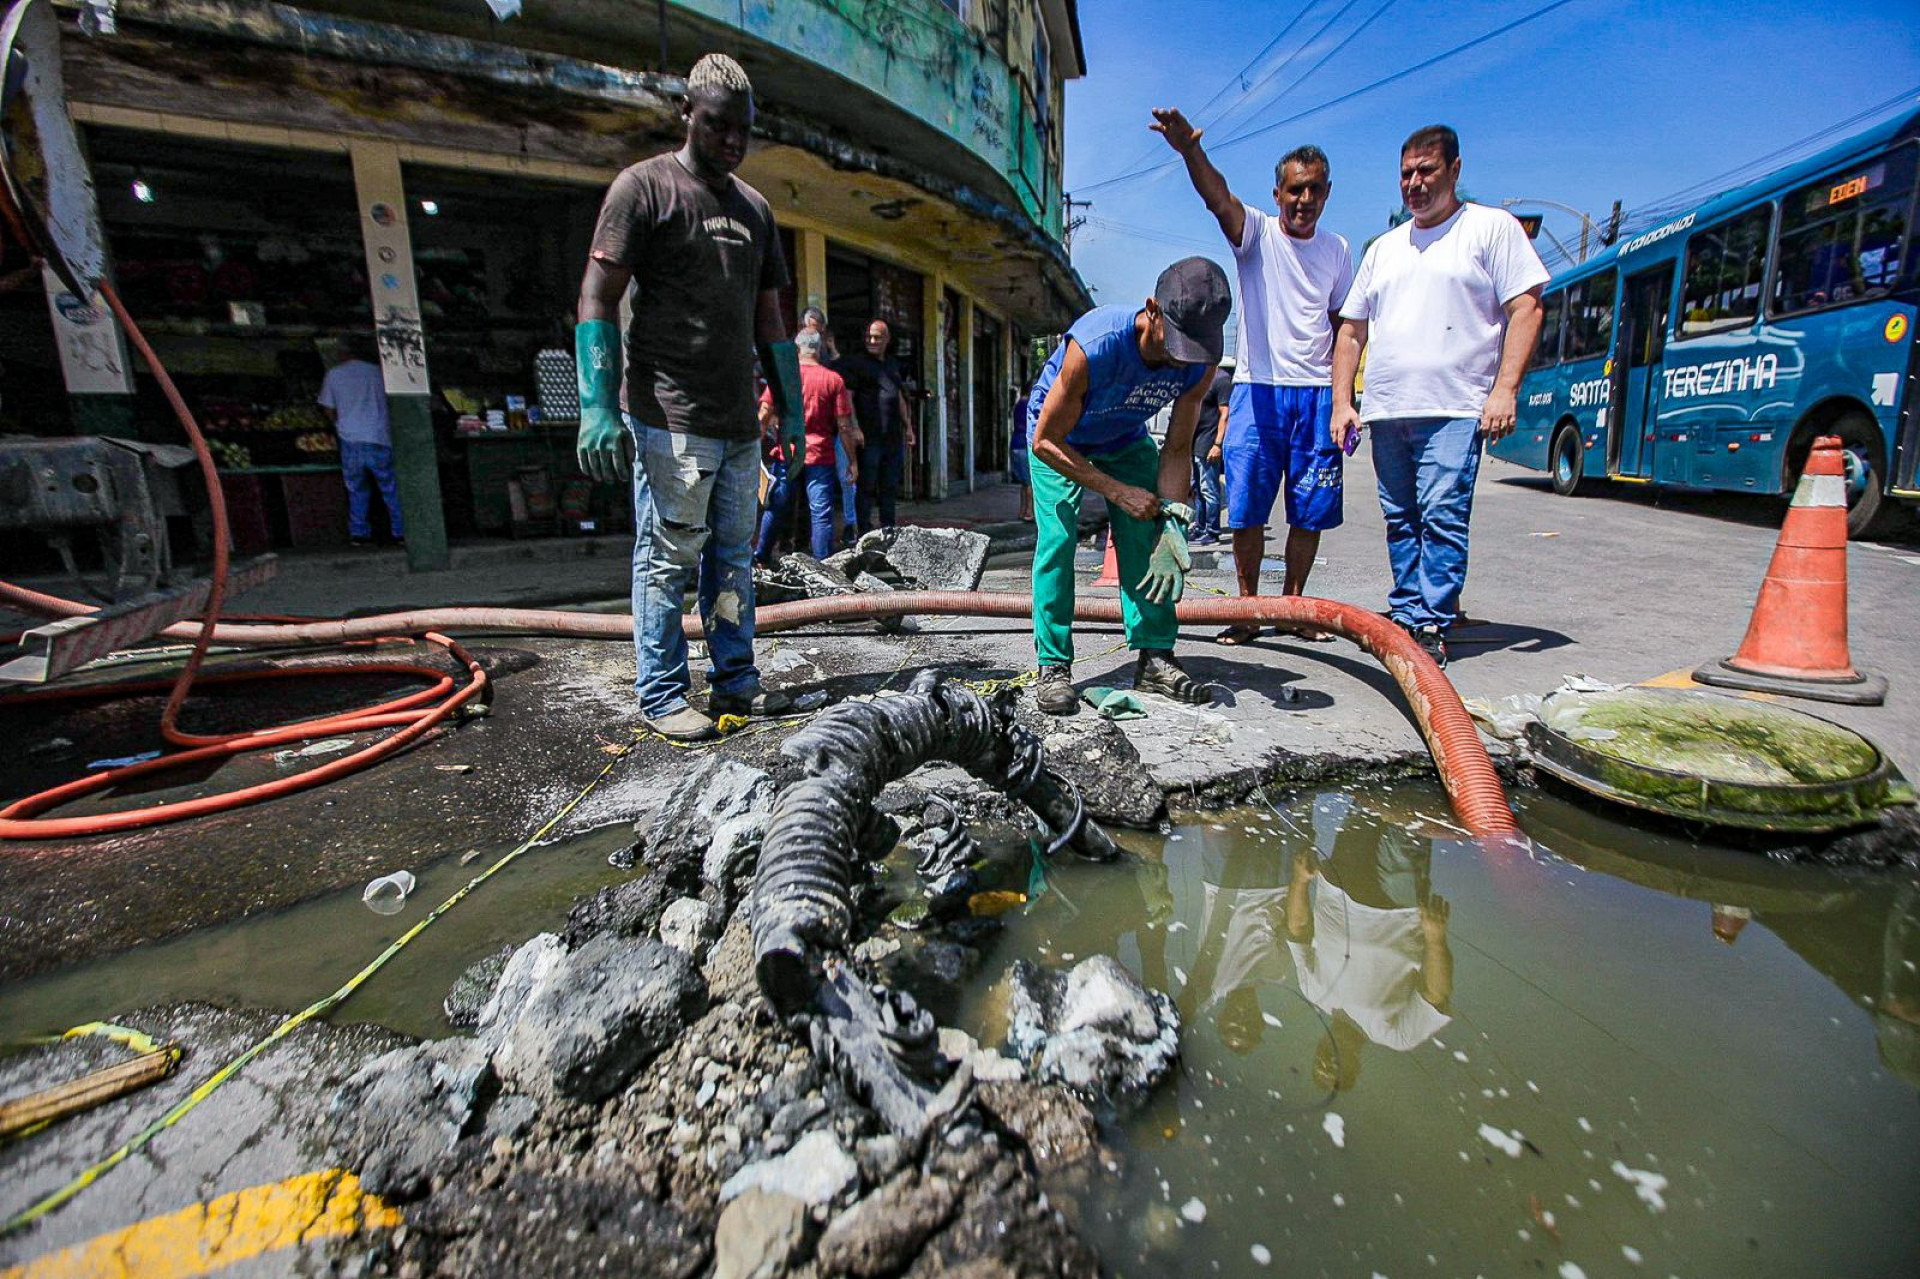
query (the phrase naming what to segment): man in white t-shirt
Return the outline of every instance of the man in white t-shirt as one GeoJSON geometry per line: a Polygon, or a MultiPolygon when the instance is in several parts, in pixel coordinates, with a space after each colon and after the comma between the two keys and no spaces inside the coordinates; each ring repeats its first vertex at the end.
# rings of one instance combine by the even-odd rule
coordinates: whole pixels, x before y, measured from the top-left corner
{"type": "MultiPolygon", "coordinates": [[[[1353,275],[1348,246],[1342,236],[1316,228],[1331,190],[1329,160],[1320,148],[1306,144],[1287,153],[1276,168],[1276,217],[1237,199],[1200,145],[1201,135],[1177,109],[1155,109],[1153,126],[1184,159],[1191,181],[1219,225],[1235,255],[1240,291],[1237,361],[1222,449],[1226,484],[1226,505],[1240,595],[1257,595],[1268,518],[1283,487],[1288,527],[1283,594],[1302,595],[1323,533],[1342,521],[1342,454],[1331,436],[1331,355],[1335,322],[1353,275]]],[[[1258,626],[1236,625],[1219,634],[1220,643],[1241,644],[1258,637],[1258,626]]]]}
{"type": "Polygon", "coordinates": [[[1518,386],[1542,323],[1541,291],[1549,276],[1516,218],[1502,210],[1462,203],[1456,191],[1461,168],[1457,135],[1451,127],[1438,125],[1420,129],[1402,144],[1400,186],[1411,220],[1388,231],[1369,245],[1343,307],[1333,357],[1333,438],[1343,445],[1350,433],[1369,428],[1393,576],[1388,611],[1442,667],[1446,664],[1445,634],[1455,621],[1467,570],[1469,522],[1482,442],[1498,440],[1515,429],[1518,386]],[[1355,409],[1353,386],[1363,347],[1368,349],[1364,409],[1355,409]]]}
{"type": "Polygon", "coordinates": [[[371,497],[369,478],[377,485],[388,513],[390,533],[395,544],[405,542],[391,446],[390,423],[382,373],[372,339],[356,335],[343,342],[340,361],[326,373],[317,402],[326,411],[339,438],[343,476],[349,497],[349,535],[354,546],[373,546],[370,517],[371,497]]]}

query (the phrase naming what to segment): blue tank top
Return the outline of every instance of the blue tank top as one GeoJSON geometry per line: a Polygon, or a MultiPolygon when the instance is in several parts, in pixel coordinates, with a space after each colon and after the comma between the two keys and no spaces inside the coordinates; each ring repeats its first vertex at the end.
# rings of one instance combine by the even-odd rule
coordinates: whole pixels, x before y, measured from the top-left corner
{"type": "MultiPolygon", "coordinates": [[[[1148,436],[1147,420],[1198,383],[1206,371],[1205,366],[1178,364],[1156,369],[1144,364],[1134,329],[1139,308],[1121,305],[1096,307],[1076,320],[1066,335],[1080,346],[1089,366],[1089,384],[1080,417],[1068,434],[1068,443],[1088,456],[1114,453],[1148,436]]],[[[1029,395],[1025,426],[1029,448],[1038,424],[1041,407],[1062,366],[1066,344],[1064,339],[1051,355],[1029,395]]]]}

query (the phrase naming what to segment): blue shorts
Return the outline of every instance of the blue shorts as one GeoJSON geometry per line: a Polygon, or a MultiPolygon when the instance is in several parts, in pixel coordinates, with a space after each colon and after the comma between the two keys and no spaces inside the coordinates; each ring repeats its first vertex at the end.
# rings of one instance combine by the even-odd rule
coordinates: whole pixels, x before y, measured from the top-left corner
{"type": "Polygon", "coordinates": [[[1283,386],[1237,383],[1232,386],[1223,452],[1227,523],[1232,529],[1265,527],[1284,485],[1286,524],[1302,531],[1324,531],[1340,526],[1343,516],[1343,453],[1330,439],[1331,387],[1321,386],[1283,386]]]}

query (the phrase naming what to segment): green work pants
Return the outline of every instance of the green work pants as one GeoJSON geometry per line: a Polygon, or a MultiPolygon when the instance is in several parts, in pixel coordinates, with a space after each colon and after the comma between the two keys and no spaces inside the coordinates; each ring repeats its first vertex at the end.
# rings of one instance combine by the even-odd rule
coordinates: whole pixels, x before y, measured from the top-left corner
{"type": "MultiPolygon", "coordinates": [[[[1035,454],[1030,463],[1036,526],[1036,547],[1033,565],[1034,630],[1037,659],[1040,665],[1070,665],[1073,660],[1074,561],[1082,487],[1052,469],[1035,454]]],[[[1122,592],[1124,628],[1129,649],[1172,650],[1177,632],[1174,605],[1142,599],[1137,584],[1146,573],[1158,533],[1158,521],[1140,521],[1109,504],[1108,511],[1122,592]]],[[[1158,492],[1159,450],[1150,437],[1115,452],[1088,458],[1097,469],[1123,483],[1158,492]]]]}

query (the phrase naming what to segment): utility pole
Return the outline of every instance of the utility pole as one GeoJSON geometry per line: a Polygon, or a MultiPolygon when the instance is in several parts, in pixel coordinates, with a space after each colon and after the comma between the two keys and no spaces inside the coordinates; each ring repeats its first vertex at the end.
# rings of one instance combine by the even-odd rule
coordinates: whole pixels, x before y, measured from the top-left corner
{"type": "Polygon", "coordinates": [[[1078,208],[1091,210],[1092,201],[1075,201],[1069,192],[1063,192],[1063,222],[1062,243],[1070,252],[1074,232],[1087,221],[1084,216],[1075,217],[1074,210],[1078,208]]]}
{"type": "MultiPolygon", "coordinates": [[[[1549,199],[1521,197],[1501,200],[1502,207],[1511,207],[1517,205],[1542,205],[1568,213],[1578,218],[1581,226],[1578,261],[1583,263],[1589,255],[1590,242],[1593,237],[1596,225],[1591,216],[1576,207],[1549,199]]],[[[1615,230],[1619,215],[1620,205],[1617,200],[1614,206],[1615,230]]],[[[1599,241],[1604,245],[1613,242],[1603,234],[1599,241]]]]}

